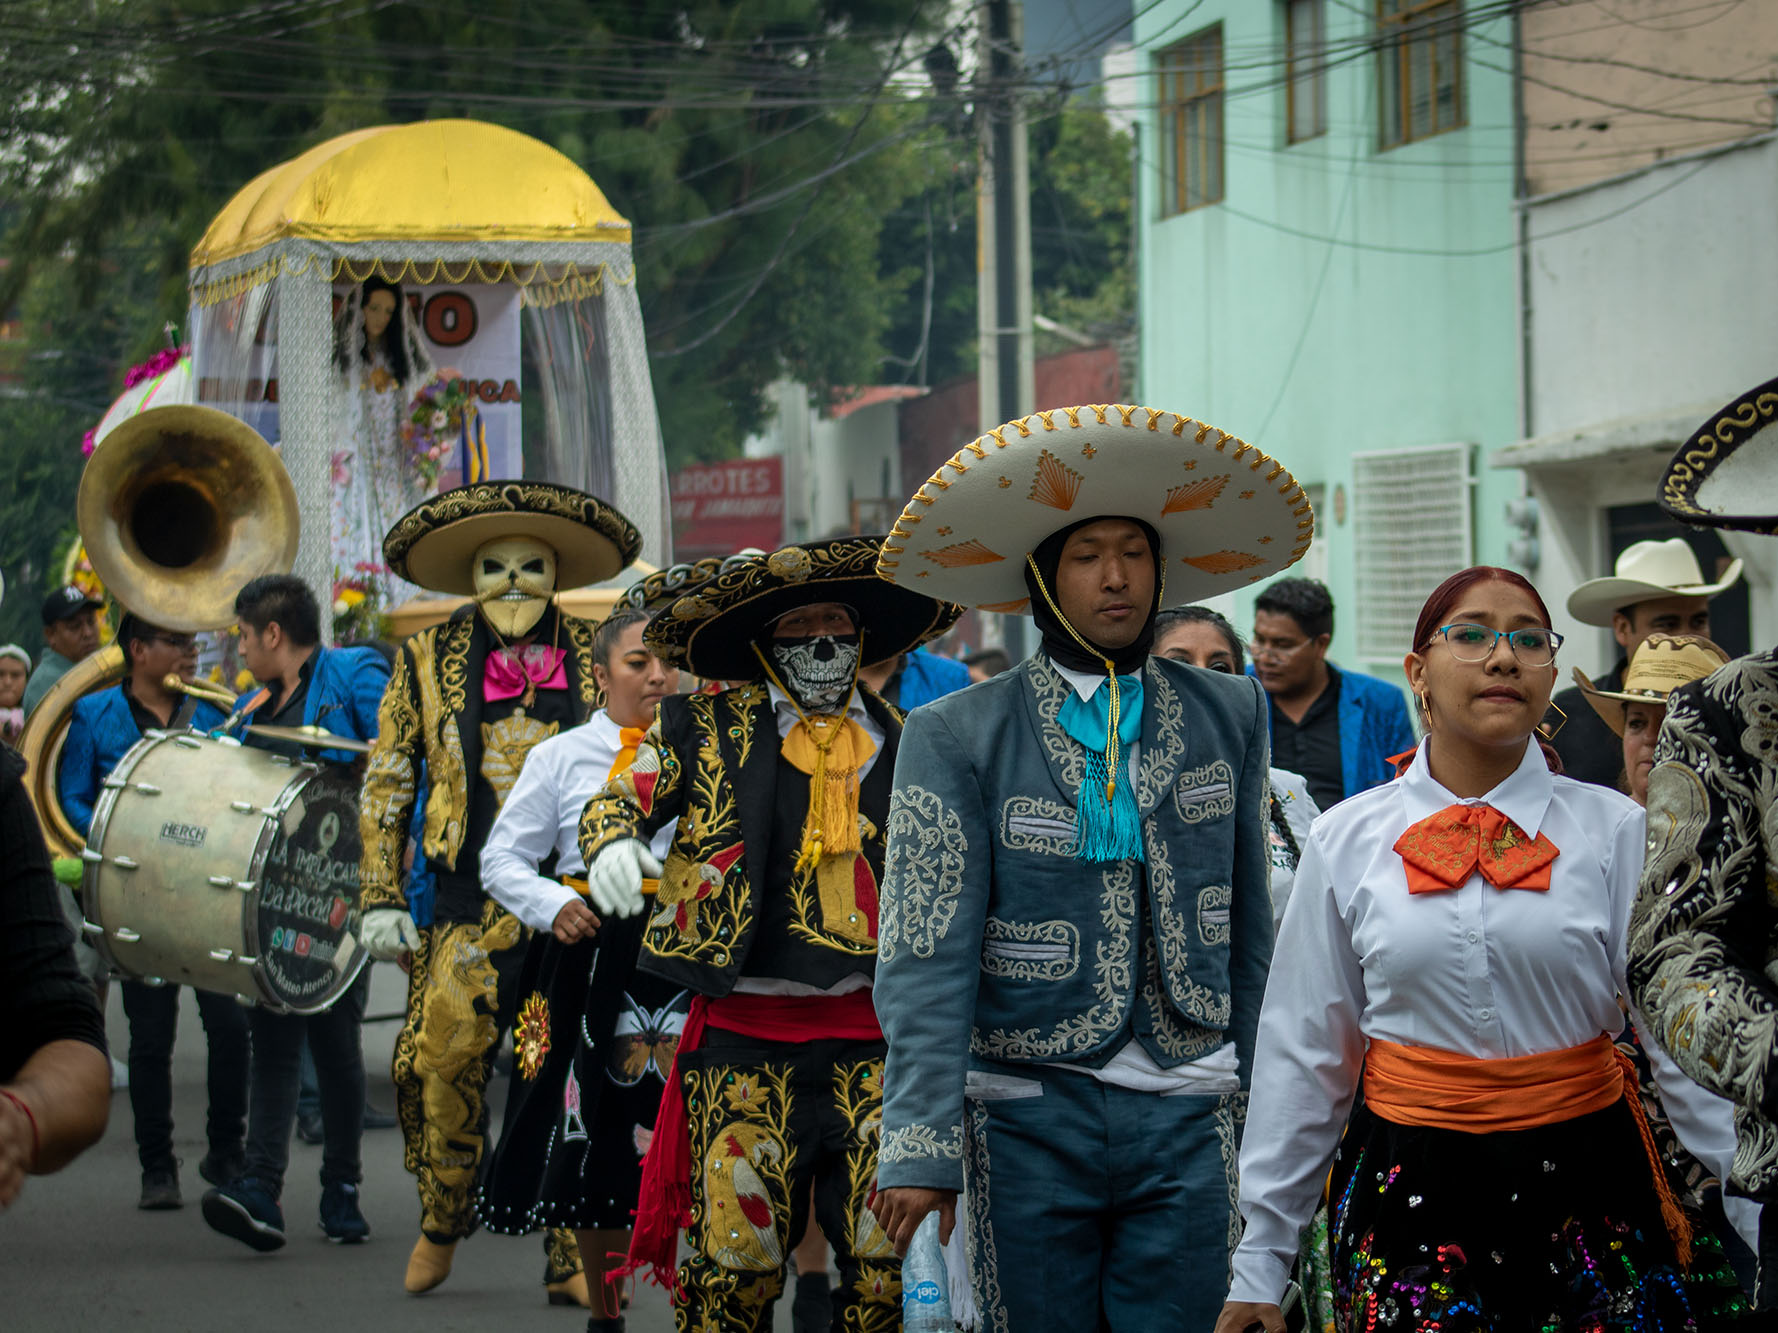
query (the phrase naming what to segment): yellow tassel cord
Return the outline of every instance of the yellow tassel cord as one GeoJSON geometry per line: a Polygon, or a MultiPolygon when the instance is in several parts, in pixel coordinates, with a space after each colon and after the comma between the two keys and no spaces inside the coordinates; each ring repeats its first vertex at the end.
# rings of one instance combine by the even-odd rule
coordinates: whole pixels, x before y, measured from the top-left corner
{"type": "Polygon", "coordinates": [[[824,858],[856,855],[861,849],[858,827],[859,803],[859,768],[876,750],[865,730],[849,717],[808,716],[774,672],[756,643],[753,648],[769,679],[789,700],[799,720],[783,743],[783,755],[794,767],[810,775],[809,807],[803,828],[802,844],[794,868],[799,874],[818,867],[824,858]]]}

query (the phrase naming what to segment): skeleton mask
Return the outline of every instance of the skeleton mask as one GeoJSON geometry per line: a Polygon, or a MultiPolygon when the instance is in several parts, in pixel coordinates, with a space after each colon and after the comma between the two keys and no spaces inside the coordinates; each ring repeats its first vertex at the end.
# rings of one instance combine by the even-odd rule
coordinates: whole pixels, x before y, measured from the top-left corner
{"type": "Polygon", "coordinates": [[[487,622],[507,640],[524,636],[539,622],[556,585],[556,558],[553,549],[542,541],[528,537],[505,537],[486,542],[473,554],[475,597],[487,622]]]}
{"type": "Polygon", "coordinates": [[[854,633],[841,636],[825,635],[817,637],[770,640],[768,648],[773,667],[783,685],[806,713],[832,714],[842,706],[852,690],[860,660],[860,636],[854,633]]]}

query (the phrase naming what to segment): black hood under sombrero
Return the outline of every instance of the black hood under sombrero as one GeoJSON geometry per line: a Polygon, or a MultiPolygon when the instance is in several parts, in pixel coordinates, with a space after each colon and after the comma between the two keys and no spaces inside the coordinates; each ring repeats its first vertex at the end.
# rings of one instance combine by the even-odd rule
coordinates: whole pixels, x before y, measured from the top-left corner
{"type": "Polygon", "coordinates": [[[473,553],[486,542],[505,537],[532,537],[549,545],[556,554],[558,592],[611,579],[638,558],[642,543],[638,530],[624,515],[597,497],[569,487],[538,481],[493,481],[460,486],[423,501],[394,523],[383,542],[385,561],[397,576],[432,591],[465,596],[474,594],[473,553]]]}
{"type": "Polygon", "coordinates": [[[824,602],[844,603],[856,611],[861,635],[861,664],[866,666],[892,658],[947,630],[964,608],[892,585],[875,573],[883,538],[858,536],[807,543],[732,562],[717,575],[677,598],[650,623],[644,641],[661,659],[707,679],[752,680],[762,672],[754,646],[774,620],[798,606],[824,602]]]}

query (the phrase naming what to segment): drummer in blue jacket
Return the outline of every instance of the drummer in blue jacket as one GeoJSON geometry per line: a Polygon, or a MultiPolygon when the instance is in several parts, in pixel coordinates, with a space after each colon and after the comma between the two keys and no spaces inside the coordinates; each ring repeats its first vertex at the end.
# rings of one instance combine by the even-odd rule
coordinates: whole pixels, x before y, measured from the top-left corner
{"type": "MultiPolygon", "coordinates": [[[[72,826],[87,836],[104,782],[126,753],[151,730],[213,729],[224,721],[214,705],[164,687],[169,674],[193,680],[197,661],[195,636],[158,627],[133,614],[124,614],[116,637],[127,666],[119,685],[88,695],[75,703],[57,770],[57,797],[72,826]]],[[[152,1210],[176,1209],[182,1205],[178,1165],[173,1149],[171,1058],[178,1018],[178,987],[124,979],[120,989],[129,1026],[129,1088],[141,1173],[140,1208],[152,1210]]],[[[197,1167],[202,1178],[221,1184],[240,1167],[245,1129],[249,1038],[246,1011],[230,996],[198,990],[195,996],[208,1043],[208,1151],[197,1167]]]]}
{"type": "Polygon", "coordinates": [[[888,1044],[875,1213],[899,1249],[934,1210],[944,1238],[968,1180],[966,1240],[971,1293],[985,1328],[1209,1329],[1240,1226],[1235,1206],[1239,1134],[1272,942],[1266,815],[1268,736],[1265,697],[1255,681],[1148,656],[1158,609],[1230,590],[1293,562],[1307,547],[1313,523],[1303,490],[1280,463],[1213,426],[1146,408],[1086,407],[1034,414],[968,444],[915,495],[883,548],[879,572],[893,582],[983,609],[1034,616],[1042,646],[1019,667],[914,711],[905,723],[888,820],[875,1003],[888,1044]]]}

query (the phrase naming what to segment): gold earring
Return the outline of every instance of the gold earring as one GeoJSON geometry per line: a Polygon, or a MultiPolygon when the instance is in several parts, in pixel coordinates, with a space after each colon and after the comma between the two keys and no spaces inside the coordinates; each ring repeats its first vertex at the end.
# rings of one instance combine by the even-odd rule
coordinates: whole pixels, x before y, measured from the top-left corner
{"type": "Polygon", "coordinates": [[[1547,708],[1557,716],[1553,727],[1547,719],[1538,725],[1536,729],[1539,735],[1546,741],[1553,741],[1565,725],[1567,720],[1567,714],[1551,699],[1547,708]]]}

